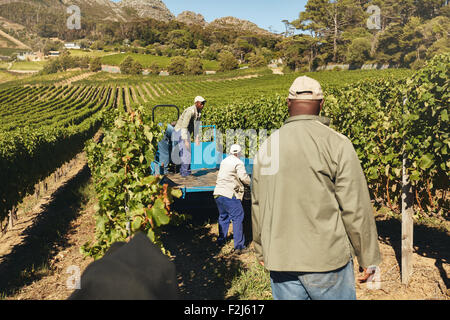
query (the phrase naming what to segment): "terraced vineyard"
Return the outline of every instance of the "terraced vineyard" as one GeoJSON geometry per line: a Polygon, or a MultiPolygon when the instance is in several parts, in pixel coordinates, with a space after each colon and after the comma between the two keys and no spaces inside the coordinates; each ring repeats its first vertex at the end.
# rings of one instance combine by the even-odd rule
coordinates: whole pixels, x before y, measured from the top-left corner
{"type": "MultiPolygon", "coordinates": [[[[287,114],[285,103],[288,88],[299,73],[283,75],[272,74],[269,69],[253,69],[213,75],[160,77],[156,76],[130,76],[102,73],[92,74],[74,71],[48,76],[37,76],[25,81],[9,82],[0,86],[0,176],[2,183],[0,190],[0,221],[27,193],[32,192],[34,185],[83,149],[85,143],[101,126],[105,114],[114,115],[110,110],[129,111],[143,105],[145,114],[150,115],[153,106],[160,104],[176,104],[182,109],[192,105],[194,96],[203,95],[208,101],[203,120],[208,124],[215,124],[221,129],[233,128],[276,129],[281,125],[287,114]]],[[[340,121],[348,116],[347,111],[376,120],[377,105],[382,104],[386,114],[396,118],[395,114],[389,111],[391,100],[395,102],[395,113],[402,109],[398,104],[406,79],[414,73],[409,70],[319,72],[306,74],[321,82],[327,94],[326,113],[340,121]],[[392,92],[387,89],[391,86],[397,88],[392,92]],[[340,107],[352,100],[352,105],[340,107]]],[[[381,164],[374,164],[365,149],[358,150],[361,157],[369,159],[363,164],[370,181],[374,179],[374,185],[387,184],[380,172],[390,169],[398,171],[398,163],[392,163],[387,160],[381,164]]],[[[365,128],[360,133],[346,132],[350,129],[355,130],[360,127],[337,122],[336,128],[354,138],[356,147],[362,139],[354,137],[367,131],[365,135],[372,133],[365,128]]],[[[163,122],[174,120],[174,115],[164,110],[157,114],[157,120],[163,122]]],[[[398,188],[393,196],[386,192],[388,203],[398,196],[398,188]]],[[[391,151],[398,154],[400,150],[396,144],[396,149],[391,151]]],[[[429,158],[416,160],[421,164],[429,158]]],[[[380,129],[386,124],[381,120],[380,129]]],[[[400,125],[396,125],[395,130],[400,130],[400,125]]],[[[398,185],[397,176],[393,180],[398,185]]],[[[381,133],[374,132],[377,138],[381,133]]]]}
{"type": "MultiPolygon", "coordinates": [[[[293,73],[282,76],[274,74],[268,69],[258,69],[254,70],[243,70],[222,74],[198,76],[180,76],[162,77],[152,76],[142,77],[106,74],[101,73],[75,83],[87,86],[116,86],[120,88],[118,95],[118,105],[120,109],[133,108],[139,105],[143,105],[147,111],[151,111],[152,107],[158,104],[174,104],[183,109],[191,105],[195,96],[202,95],[208,100],[208,106],[205,111],[216,108],[222,108],[230,104],[242,104],[251,103],[264,97],[277,95],[285,95],[292,82],[301,73],[293,73]]],[[[306,74],[321,82],[325,88],[340,86],[358,81],[386,78],[405,78],[413,73],[409,70],[399,69],[400,70],[321,72],[306,74]]],[[[162,115],[158,119],[165,121],[171,117],[162,115]]]]}
{"type": "MultiPolygon", "coordinates": [[[[161,67],[165,68],[169,65],[171,60],[169,57],[161,56],[157,56],[145,54],[131,53],[119,53],[115,54],[104,55],[102,58],[102,63],[108,65],[119,66],[128,56],[132,57],[136,61],[138,61],[145,68],[149,68],[153,63],[157,63],[161,67]]],[[[219,63],[216,61],[206,60],[202,60],[205,70],[219,70],[219,63]]]]}
{"type": "MultiPolygon", "coordinates": [[[[196,95],[203,95],[208,101],[203,118],[204,122],[216,125],[223,133],[228,129],[270,130],[280,128],[289,115],[286,105],[287,91],[292,82],[299,74],[295,73],[283,76],[260,73],[225,78],[213,77],[130,78],[125,82],[121,75],[116,78],[119,109],[134,110],[129,116],[118,118],[114,127],[107,131],[104,142],[99,146],[94,143],[87,147],[91,170],[97,174],[96,189],[100,192],[101,206],[96,217],[99,228],[95,246],[84,246],[85,254],[100,258],[114,241],[124,241],[132,232],[145,231],[154,242],[158,243],[157,231],[159,226],[169,223],[169,209],[164,216],[164,203],[169,204],[168,191],[154,190],[155,194],[167,199],[158,203],[148,194],[155,180],[147,170],[155,153],[155,139],[160,133],[160,128],[150,121],[150,112],[155,104],[175,104],[183,108],[189,106],[196,95]],[[128,203],[129,217],[125,213],[123,189],[129,191],[128,203]],[[127,221],[132,221],[131,232],[126,229],[127,221]],[[157,208],[157,212],[147,212],[145,208],[157,208]],[[159,221],[157,217],[164,217],[164,222],[159,221]]],[[[448,150],[448,114],[445,106],[448,96],[448,55],[433,59],[427,67],[416,73],[403,70],[313,73],[308,75],[322,82],[326,98],[324,114],[332,119],[332,127],[347,136],[353,143],[362,165],[373,200],[399,213],[402,194],[403,158],[410,159],[404,169],[409,176],[414,188],[418,215],[425,214],[445,216],[448,211],[448,150]],[[406,97],[411,97],[409,103],[404,103],[406,97]],[[416,132],[417,127],[423,128],[423,132],[416,132]],[[422,153],[414,152],[420,148],[424,149],[422,153]]],[[[87,85],[103,86],[113,83],[109,75],[103,82],[100,74],[95,80],[91,78],[81,82],[87,85]]],[[[162,110],[157,121],[167,121],[174,116],[162,110]]],[[[245,138],[238,143],[246,146],[251,142],[245,138]]],[[[245,154],[252,159],[253,154],[245,154]]]]}
{"type": "Polygon", "coordinates": [[[96,114],[105,108],[112,108],[116,106],[116,97],[118,90],[117,88],[108,87],[60,86],[62,87],[50,86],[44,86],[40,87],[14,87],[0,91],[0,102],[2,106],[0,110],[0,129],[5,132],[12,131],[26,126],[32,128],[47,126],[67,127],[80,125],[83,121],[96,114]]]}
{"type": "MultiPolygon", "coordinates": [[[[19,222],[4,236],[17,235],[6,245],[17,248],[22,240],[22,230],[34,229],[27,237],[30,247],[26,252],[17,249],[11,260],[20,264],[6,264],[3,280],[20,279],[43,261],[51,266],[51,277],[40,279],[45,294],[38,293],[34,276],[29,291],[32,298],[49,297],[64,288],[63,282],[67,278],[66,267],[81,262],[80,247],[86,256],[100,258],[114,241],[126,241],[131,234],[144,230],[153,242],[174,253],[181,280],[189,284],[184,289],[187,297],[201,287],[212,288],[211,281],[222,280],[234,258],[230,242],[217,256],[212,235],[217,233],[217,224],[208,223],[206,228],[189,227],[164,229],[170,222],[186,226],[183,216],[172,212],[172,201],[180,194],[159,184],[160,178],[151,176],[148,168],[155,156],[157,143],[161,137],[161,127],[151,122],[151,110],[157,104],[176,104],[182,109],[191,105],[195,96],[202,95],[208,100],[203,116],[204,124],[215,124],[224,133],[226,129],[277,130],[287,117],[286,96],[292,82],[300,73],[277,75],[267,68],[234,71],[215,75],[156,77],[73,71],[0,83],[0,234],[7,229],[5,224],[17,209],[19,222]],[[80,158],[82,163],[75,167],[89,186],[87,207],[69,230],[53,226],[56,218],[82,213],[72,200],[80,178],[74,178],[50,210],[30,215],[21,211],[37,187],[56,177],[63,165],[80,158]],[[46,235],[51,231],[58,243],[70,233],[71,248],[53,252],[56,241],[46,235]],[[40,214],[53,223],[44,228],[33,218],[40,214]],[[101,128],[104,135],[101,143],[91,139],[101,128]],[[199,276],[192,278],[193,269],[199,276]],[[31,258],[25,264],[22,257],[31,258]],[[76,156],[83,151],[87,152],[80,157],[76,156]],[[70,193],[70,204],[66,199],[70,193]]],[[[387,224],[386,217],[399,216],[403,186],[402,169],[409,175],[414,195],[414,220],[419,222],[428,218],[448,224],[449,201],[448,184],[450,140],[448,136],[449,54],[431,60],[421,71],[401,70],[322,72],[306,74],[320,81],[324,88],[326,100],[323,114],[332,119],[332,127],[347,136],[353,143],[360,159],[378,215],[380,243],[384,260],[379,269],[385,274],[383,292],[369,293],[359,286],[359,297],[391,297],[405,289],[400,282],[400,226],[396,219],[394,225],[387,224]]],[[[448,233],[426,231],[414,234],[416,249],[413,280],[407,295],[401,297],[430,297],[436,295],[436,283],[445,290],[445,278],[439,279],[448,269],[448,233]]],[[[267,272],[256,263],[230,275],[230,282],[243,284],[245,292],[250,285],[258,292],[244,297],[270,297],[270,280],[267,272]]],[[[157,122],[166,122],[176,117],[172,112],[162,110],[157,115],[157,122]]],[[[254,253],[249,253],[240,259],[255,259],[254,253]]],[[[16,286],[7,287],[7,299],[16,286]]],[[[211,294],[206,291],[198,296],[207,299],[211,294]]],[[[191,207],[186,213],[197,213],[197,207],[191,207]]],[[[37,191],[36,197],[48,198],[37,191]]],[[[209,214],[212,207],[203,209],[209,214]]]]}
{"type": "Polygon", "coordinates": [[[103,123],[104,115],[116,107],[118,89],[110,86],[66,86],[45,85],[41,86],[16,86],[0,89],[0,178],[1,182],[0,191],[0,221],[8,215],[27,193],[33,193],[35,185],[65,163],[69,161],[84,148],[84,143],[94,135],[103,123]]]}

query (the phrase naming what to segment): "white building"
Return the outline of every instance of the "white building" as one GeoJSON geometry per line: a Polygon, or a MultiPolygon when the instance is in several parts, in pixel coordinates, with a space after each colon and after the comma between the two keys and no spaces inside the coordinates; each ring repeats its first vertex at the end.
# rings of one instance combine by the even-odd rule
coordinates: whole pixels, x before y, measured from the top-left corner
{"type": "Polygon", "coordinates": [[[27,56],[31,54],[32,53],[26,52],[21,52],[17,54],[17,60],[21,61],[25,61],[27,60],[27,56]]]}
{"type": "Polygon", "coordinates": [[[77,44],[73,43],[67,43],[63,45],[66,47],[64,48],[69,49],[78,50],[82,48],[77,44]]]}
{"type": "Polygon", "coordinates": [[[17,60],[20,61],[42,61],[43,59],[44,58],[42,53],[40,52],[33,53],[31,52],[22,52],[18,54],[17,55],[17,60]]]}

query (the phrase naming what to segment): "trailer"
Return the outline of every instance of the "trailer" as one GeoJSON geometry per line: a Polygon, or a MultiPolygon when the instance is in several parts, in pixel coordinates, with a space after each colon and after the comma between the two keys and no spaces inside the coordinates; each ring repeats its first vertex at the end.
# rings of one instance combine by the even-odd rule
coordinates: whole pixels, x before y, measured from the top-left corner
{"type": "MultiPolygon", "coordinates": [[[[219,170],[222,160],[226,158],[228,154],[221,152],[222,149],[217,138],[217,129],[215,125],[202,125],[200,129],[212,130],[212,136],[211,141],[202,142],[198,145],[191,143],[191,175],[187,177],[183,177],[178,173],[175,172],[165,173],[161,183],[167,184],[171,187],[177,188],[182,191],[182,199],[186,199],[190,193],[210,193],[214,191],[219,170]]],[[[162,171],[162,164],[156,159],[151,165],[151,171],[153,175],[159,175],[162,171]]],[[[152,113],[153,122],[155,119],[155,111],[159,108],[172,108],[177,110],[178,120],[180,113],[179,107],[173,105],[158,105],[153,108],[152,113]]],[[[253,169],[253,160],[244,157],[240,159],[244,162],[247,173],[251,176],[253,169]]],[[[248,197],[248,190],[246,190],[248,197]]]]}

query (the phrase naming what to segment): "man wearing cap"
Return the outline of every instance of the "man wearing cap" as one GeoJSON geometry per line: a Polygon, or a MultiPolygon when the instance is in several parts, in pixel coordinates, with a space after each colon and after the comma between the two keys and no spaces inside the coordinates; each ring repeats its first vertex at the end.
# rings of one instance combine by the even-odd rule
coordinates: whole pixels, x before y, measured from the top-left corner
{"type": "Polygon", "coordinates": [[[380,253],[377,238],[377,231],[366,180],[357,155],[349,139],[328,127],[331,120],[319,116],[325,101],[320,84],[310,77],[298,77],[290,89],[287,103],[290,116],[283,126],[269,137],[261,146],[254,163],[252,186],[252,218],[253,240],[258,260],[270,271],[273,299],[340,299],[351,300],[356,299],[355,283],[353,269],[353,256],[357,256],[358,264],[366,271],[360,281],[366,281],[380,263],[380,253]]]}
{"type": "Polygon", "coordinates": [[[240,254],[246,252],[244,232],[243,231],[244,210],[241,202],[244,195],[244,185],[250,185],[250,178],[246,171],[244,163],[240,158],[241,154],[241,147],[238,145],[232,145],[230,149],[230,155],[221,162],[215,189],[214,194],[215,199],[219,212],[219,233],[218,242],[221,246],[226,242],[230,223],[232,220],[233,226],[234,252],[240,254]]]}
{"type": "Polygon", "coordinates": [[[177,122],[172,136],[173,146],[179,146],[172,151],[172,159],[177,164],[181,164],[180,173],[183,177],[189,176],[191,173],[190,165],[191,161],[191,133],[194,133],[194,139],[196,144],[199,145],[199,130],[198,126],[200,122],[202,109],[205,107],[206,101],[203,97],[197,96],[194,100],[194,105],[184,110],[184,111],[177,122]],[[175,156],[179,153],[179,158],[175,156]],[[177,163],[176,159],[180,160],[177,163]]]}

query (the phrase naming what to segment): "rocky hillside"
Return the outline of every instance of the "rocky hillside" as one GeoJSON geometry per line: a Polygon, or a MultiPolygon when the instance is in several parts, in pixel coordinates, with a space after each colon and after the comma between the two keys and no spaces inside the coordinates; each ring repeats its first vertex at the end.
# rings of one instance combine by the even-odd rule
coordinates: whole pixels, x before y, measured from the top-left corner
{"type": "Polygon", "coordinates": [[[233,17],[225,17],[217,19],[209,23],[206,22],[204,16],[200,14],[195,13],[191,11],[184,11],[178,15],[176,19],[181,22],[185,23],[189,25],[194,24],[200,25],[204,27],[209,27],[213,29],[223,29],[242,30],[257,34],[266,35],[273,35],[268,31],[258,27],[257,25],[249,21],[240,19],[233,17]]]}
{"type": "Polygon", "coordinates": [[[123,0],[119,2],[114,2],[110,0],[30,0],[26,1],[0,0],[0,15],[12,21],[27,24],[35,24],[40,22],[38,16],[35,17],[30,13],[43,12],[49,15],[53,14],[62,16],[66,15],[66,8],[71,5],[76,5],[80,7],[82,15],[88,19],[100,20],[123,21],[128,21],[137,18],[151,18],[162,21],[167,21],[175,19],[175,17],[161,0],[123,0]]]}
{"type": "Polygon", "coordinates": [[[89,37],[97,32],[96,24],[102,21],[129,22],[139,19],[146,19],[151,18],[155,20],[166,22],[177,20],[188,25],[198,25],[211,31],[215,29],[232,30],[240,33],[245,32],[256,34],[274,36],[269,31],[260,28],[252,22],[231,17],[220,18],[208,23],[203,15],[189,11],[184,11],[176,17],[161,0],[123,0],[116,2],[108,0],[0,0],[0,17],[24,26],[28,30],[44,38],[58,37],[64,39],[89,37]],[[83,29],[78,34],[65,29],[69,15],[66,9],[71,5],[77,5],[81,10],[83,29]]]}
{"type": "Polygon", "coordinates": [[[264,35],[274,35],[268,31],[258,27],[257,25],[249,21],[240,19],[234,17],[225,17],[217,19],[213,21],[209,24],[210,27],[217,28],[239,30],[243,30],[248,31],[252,33],[264,35]]]}
{"type": "Polygon", "coordinates": [[[195,13],[191,11],[184,11],[178,15],[176,19],[179,21],[189,25],[195,24],[203,26],[205,26],[207,23],[203,15],[195,13]]]}
{"type": "MultiPolygon", "coordinates": [[[[175,19],[175,17],[161,0],[121,0],[117,5],[125,11],[128,15],[132,15],[136,14],[140,18],[151,18],[162,21],[167,21],[175,19]]],[[[99,0],[102,1],[109,1],[107,0],[99,0]]]]}

